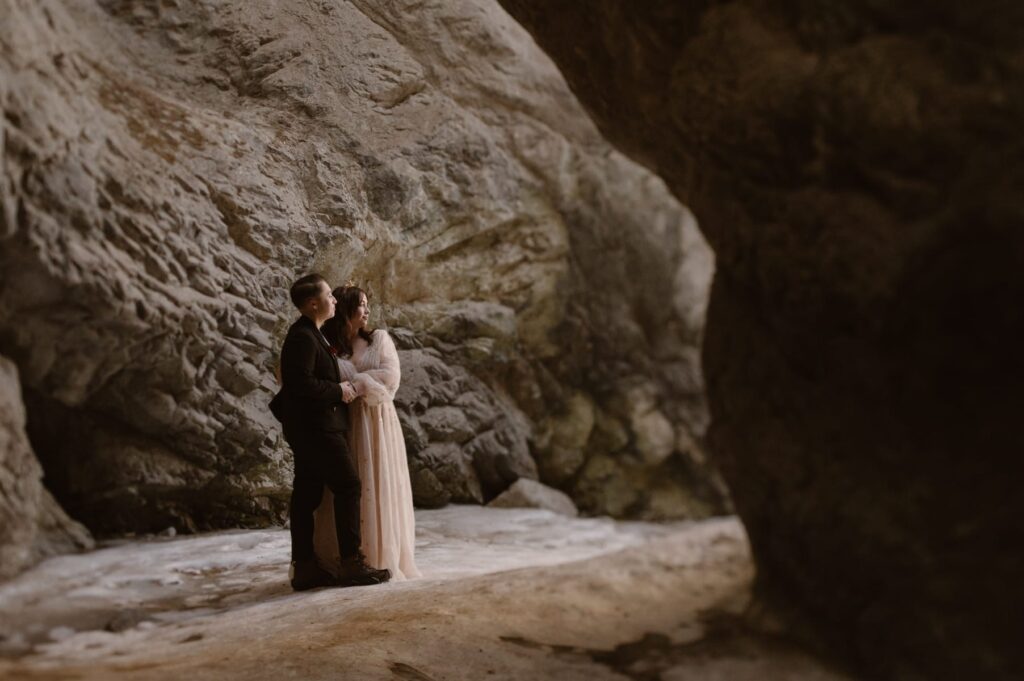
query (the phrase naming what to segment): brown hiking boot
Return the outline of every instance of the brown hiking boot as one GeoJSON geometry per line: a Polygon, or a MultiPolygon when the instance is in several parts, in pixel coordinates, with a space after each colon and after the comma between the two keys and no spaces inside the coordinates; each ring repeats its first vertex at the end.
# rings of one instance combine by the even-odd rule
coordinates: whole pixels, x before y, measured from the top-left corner
{"type": "Polygon", "coordinates": [[[314,559],[304,561],[295,561],[291,563],[290,574],[290,582],[294,591],[302,591],[322,587],[338,587],[343,585],[340,581],[320,566],[314,559]]]}
{"type": "Polygon", "coordinates": [[[338,579],[343,586],[364,586],[384,583],[390,580],[391,574],[388,569],[379,569],[371,567],[366,563],[365,558],[361,552],[354,556],[341,559],[340,572],[338,579]]]}

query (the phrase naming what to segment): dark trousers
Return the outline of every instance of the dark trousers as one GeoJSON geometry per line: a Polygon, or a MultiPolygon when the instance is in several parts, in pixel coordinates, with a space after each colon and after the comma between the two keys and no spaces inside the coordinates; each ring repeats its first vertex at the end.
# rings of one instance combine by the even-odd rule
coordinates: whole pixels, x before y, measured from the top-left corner
{"type": "Polygon", "coordinates": [[[315,431],[299,424],[285,424],[284,435],[294,454],[294,480],[290,506],[290,528],[292,544],[292,560],[297,561],[314,560],[314,513],[321,501],[325,484],[334,494],[334,517],[341,558],[354,557],[360,550],[360,505],[361,483],[349,450],[344,432],[328,433],[315,431]]]}

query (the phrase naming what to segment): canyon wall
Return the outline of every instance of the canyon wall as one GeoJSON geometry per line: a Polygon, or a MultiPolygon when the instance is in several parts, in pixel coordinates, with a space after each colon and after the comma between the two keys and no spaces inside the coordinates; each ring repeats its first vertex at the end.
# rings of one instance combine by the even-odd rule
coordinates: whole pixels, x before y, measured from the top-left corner
{"type": "Polygon", "coordinates": [[[557,2],[501,0],[548,51],[609,141],[662,176],[675,195],[692,209],[717,256],[703,358],[711,412],[710,451],[720,464],[752,542],[762,596],[798,606],[834,646],[878,678],[1019,678],[1024,671],[1018,633],[1024,630],[1022,499],[1024,432],[1020,429],[1024,282],[1024,58],[1024,11],[1018,3],[820,2],[557,2]]]}
{"type": "MultiPolygon", "coordinates": [[[[373,325],[389,327],[401,350],[404,383],[398,397],[418,505],[488,502],[520,477],[539,479],[569,492],[585,513],[651,518],[703,516],[728,509],[728,498],[702,453],[707,417],[699,356],[713,257],[690,214],[655,176],[611,148],[586,116],[553,64],[496,3],[391,1],[13,0],[0,8],[0,91],[3,179],[0,188],[0,351],[18,366],[31,446],[45,470],[45,484],[69,514],[100,535],[280,523],[290,494],[290,454],[268,409],[280,339],[296,313],[286,297],[291,280],[317,270],[336,285],[352,280],[370,291],[373,325]]],[[[5,518],[29,502],[5,496],[5,518]]]]}

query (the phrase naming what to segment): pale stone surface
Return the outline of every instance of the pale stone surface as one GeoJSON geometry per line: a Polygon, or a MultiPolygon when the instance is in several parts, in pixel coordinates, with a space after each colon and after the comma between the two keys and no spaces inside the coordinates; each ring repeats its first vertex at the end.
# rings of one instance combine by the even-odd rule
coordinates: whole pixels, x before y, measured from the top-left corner
{"type": "MultiPolygon", "coordinates": [[[[405,386],[398,396],[419,498],[435,506],[451,498],[487,501],[520,477],[539,477],[531,446],[544,459],[548,442],[573,459],[562,470],[578,469],[586,457],[612,454],[596,442],[568,447],[544,436],[581,394],[606,413],[634,381],[649,385],[668,421],[699,439],[707,424],[697,352],[713,259],[691,216],[653,175],[616,153],[602,140],[551,63],[496,3],[376,0],[282,3],[271,0],[11,0],[0,7],[0,160],[5,168],[0,190],[0,349],[23,371],[30,433],[52,489],[70,513],[101,533],[257,525],[284,517],[291,461],[268,409],[279,339],[294,313],[284,290],[297,275],[319,269],[337,285],[351,279],[371,290],[374,324],[390,326],[403,353],[405,386]]],[[[638,477],[632,514],[643,517],[655,505],[638,477]]],[[[678,478],[706,476],[683,457],[668,457],[678,478]]],[[[637,437],[629,437],[616,456],[631,457],[637,437]]],[[[556,484],[575,489],[561,472],[556,484]]]]}
{"type": "Polygon", "coordinates": [[[285,531],[233,532],[172,540],[127,543],[83,556],[55,558],[42,564],[35,575],[0,586],[0,613],[17,613],[16,620],[4,619],[0,674],[6,677],[104,679],[382,679],[549,679],[612,680],[642,672],[679,678],[779,679],[786,681],[843,681],[847,678],[790,645],[781,630],[768,637],[746,627],[738,617],[748,603],[752,571],[742,527],[732,518],[664,525],[564,518],[548,511],[458,507],[418,512],[418,561],[425,578],[377,587],[290,593],[285,580],[288,541],[285,531]]]}
{"type": "Polygon", "coordinates": [[[539,508],[548,510],[565,516],[574,517],[578,515],[578,510],[568,495],[561,491],[547,486],[537,481],[521,478],[488,504],[492,508],[539,508]]]}

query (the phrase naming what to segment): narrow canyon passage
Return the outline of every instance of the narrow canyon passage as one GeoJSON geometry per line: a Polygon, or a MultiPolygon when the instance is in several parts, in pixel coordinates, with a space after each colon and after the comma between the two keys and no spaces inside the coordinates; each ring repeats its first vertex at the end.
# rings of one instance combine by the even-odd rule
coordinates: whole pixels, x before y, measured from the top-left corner
{"type": "Polygon", "coordinates": [[[0,675],[8,678],[458,678],[833,679],[840,676],[783,640],[798,631],[868,678],[889,681],[1018,681],[1024,677],[1024,497],[1023,360],[1024,236],[1024,4],[1005,0],[862,3],[665,0],[444,0],[4,0],[0,5],[0,675]],[[401,358],[401,388],[393,395],[419,526],[424,581],[296,595],[287,590],[285,521],[292,489],[294,456],[270,410],[283,339],[296,314],[288,285],[313,270],[332,284],[360,285],[401,358]],[[586,520],[487,507],[524,484],[586,520]]]}
{"type": "Polygon", "coordinates": [[[424,579],[379,586],[292,594],[285,579],[289,541],[285,530],[236,531],[180,538],[120,542],[92,553],[54,558],[0,588],[0,673],[6,679],[483,679],[699,679],[837,681],[847,678],[771,634],[752,632],[739,617],[748,605],[752,566],[743,528],[732,518],[661,524],[566,518],[545,510],[456,507],[418,513],[418,552],[424,579]]]}

